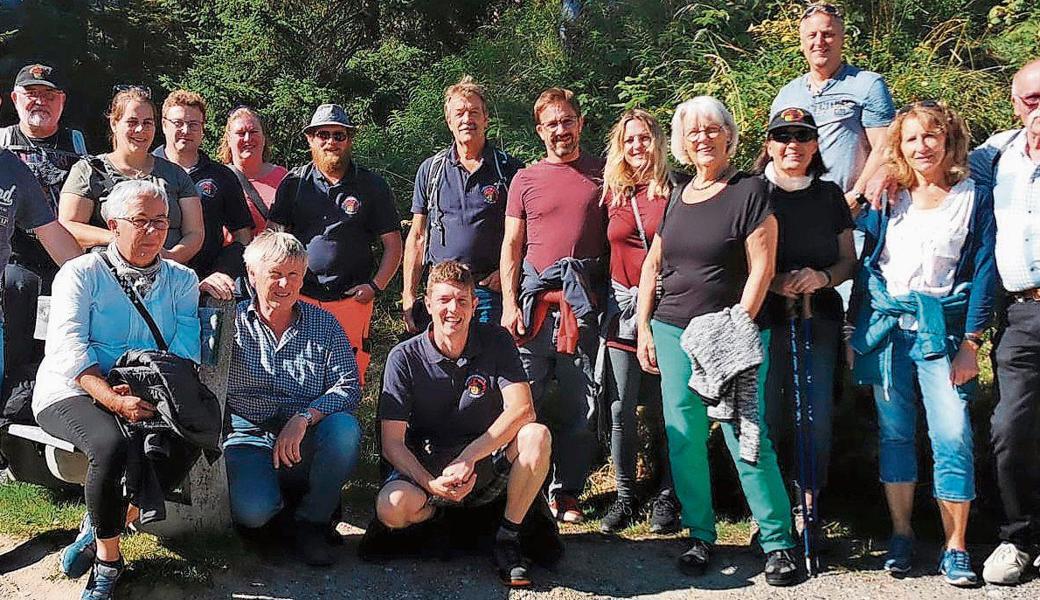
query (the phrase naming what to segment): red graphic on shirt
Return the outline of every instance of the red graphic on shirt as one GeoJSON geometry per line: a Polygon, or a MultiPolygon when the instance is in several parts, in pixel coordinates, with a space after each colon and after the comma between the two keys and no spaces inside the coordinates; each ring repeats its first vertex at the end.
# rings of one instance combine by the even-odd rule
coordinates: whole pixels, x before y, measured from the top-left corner
{"type": "Polygon", "coordinates": [[[498,201],[499,193],[497,185],[489,185],[482,188],[482,194],[486,203],[489,204],[494,204],[498,201]]]}
{"type": "Polygon", "coordinates": [[[487,380],[482,375],[471,375],[466,382],[466,388],[470,395],[475,398],[480,398],[486,393],[488,386],[487,380]]]}
{"type": "Polygon", "coordinates": [[[347,196],[343,201],[341,205],[346,214],[351,215],[355,215],[359,211],[360,207],[360,201],[354,196],[347,196]]]}

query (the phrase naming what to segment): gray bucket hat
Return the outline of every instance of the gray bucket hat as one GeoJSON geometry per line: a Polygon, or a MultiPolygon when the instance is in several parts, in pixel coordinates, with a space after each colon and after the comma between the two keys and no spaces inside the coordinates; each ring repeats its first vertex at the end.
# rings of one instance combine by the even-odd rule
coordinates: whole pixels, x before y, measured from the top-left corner
{"type": "Polygon", "coordinates": [[[322,104],[315,111],[308,126],[303,129],[304,134],[315,128],[328,125],[338,125],[350,129],[356,129],[349,116],[343,107],[337,104],[322,104]]]}

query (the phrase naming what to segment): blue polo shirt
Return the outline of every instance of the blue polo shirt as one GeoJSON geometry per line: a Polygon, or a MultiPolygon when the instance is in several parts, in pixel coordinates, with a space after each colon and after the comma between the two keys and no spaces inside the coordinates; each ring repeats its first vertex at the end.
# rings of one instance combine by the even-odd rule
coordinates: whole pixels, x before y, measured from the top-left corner
{"type": "Polygon", "coordinates": [[[280,183],[267,220],[283,227],[306,245],[308,252],[308,271],[305,276],[302,294],[320,301],[342,300],[346,291],[356,285],[369,281],[374,273],[375,265],[372,244],[380,235],[400,230],[400,221],[391,190],[381,176],[351,161],[344,178],[334,185],[311,163],[293,170],[280,183]]]}
{"type": "Polygon", "coordinates": [[[787,107],[798,107],[811,112],[818,127],[820,153],[828,171],[821,179],[837,183],[844,193],[850,191],[861,173],[871,150],[865,129],[889,126],[895,115],[895,107],[889,91],[881,75],[845,64],[817,91],[813,91],[808,73],[794,80],[781,89],[771,105],[771,116],[787,107]]]}
{"type": "Polygon", "coordinates": [[[377,419],[408,422],[406,444],[414,451],[425,449],[432,454],[456,452],[483,434],[503,411],[502,389],[510,385],[528,381],[517,347],[508,332],[498,325],[475,323],[471,326],[465,348],[457,361],[446,357],[433,344],[431,329],[399,344],[390,351],[384,371],[383,387],[377,411],[377,419]]]}
{"type": "MultiPolygon", "coordinates": [[[[448,259],[460,261],[472,269],[478,281],[498,269],[501,246],[504,236],[505,207],[508,187],[517,171],[524,166],[520,161],[489,144],[485,144],[481,166],[472,174],[460,163],[456,146],[452,144],[448,151],[439,184],[439,207],[443,232],[431,226],[427,240],[427,263],[437,263],[448,259]]],[[[429,200],[427,193],[433,156],[421,163],[416,175],[411,210],[413,214],[429,215],[429,200]]]]}

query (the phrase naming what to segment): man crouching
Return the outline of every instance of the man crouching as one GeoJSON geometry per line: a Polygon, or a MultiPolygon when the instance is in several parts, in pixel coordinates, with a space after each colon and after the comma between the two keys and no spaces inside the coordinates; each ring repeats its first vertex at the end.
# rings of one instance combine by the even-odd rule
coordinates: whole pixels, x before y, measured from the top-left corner
{"type": "Polygon", "coordinates": [[[432,267],[427,284],[425,302],[433,321],[427,332],[397,345],[388,355],[378,413],[381,424],[382,454],[394,468],[377,497],[377,519],[388,528],[400,529],[432,519],[442,507],[472,508],[493,502],[505,491],[506,501],[504,515],[495,537],[493,556],[502,583],[517,587],[530,585],[527,560],[520,551],[520,525],[539,495],[550,465],[551,439],[548,429],[537,422],[526,374],[511,335],[497,325],[472,322],[476,301],[473,276],[463,264],[448,260],[432,267]]]}

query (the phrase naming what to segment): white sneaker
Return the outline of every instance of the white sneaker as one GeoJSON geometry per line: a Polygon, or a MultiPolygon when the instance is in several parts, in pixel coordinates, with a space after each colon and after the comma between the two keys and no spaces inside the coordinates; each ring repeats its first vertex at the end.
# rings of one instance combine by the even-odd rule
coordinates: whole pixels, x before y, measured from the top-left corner
{"type": "Polygon", "coordinates": [[[1018,584],[1023,573],[1030,563],[1030,558],[1029,554],[1020,550],[1012,543],[1005,542],[1000,544],[984,562],[983,577],[987,583],[1001,585],[1014,585],[1018,584]]]}

